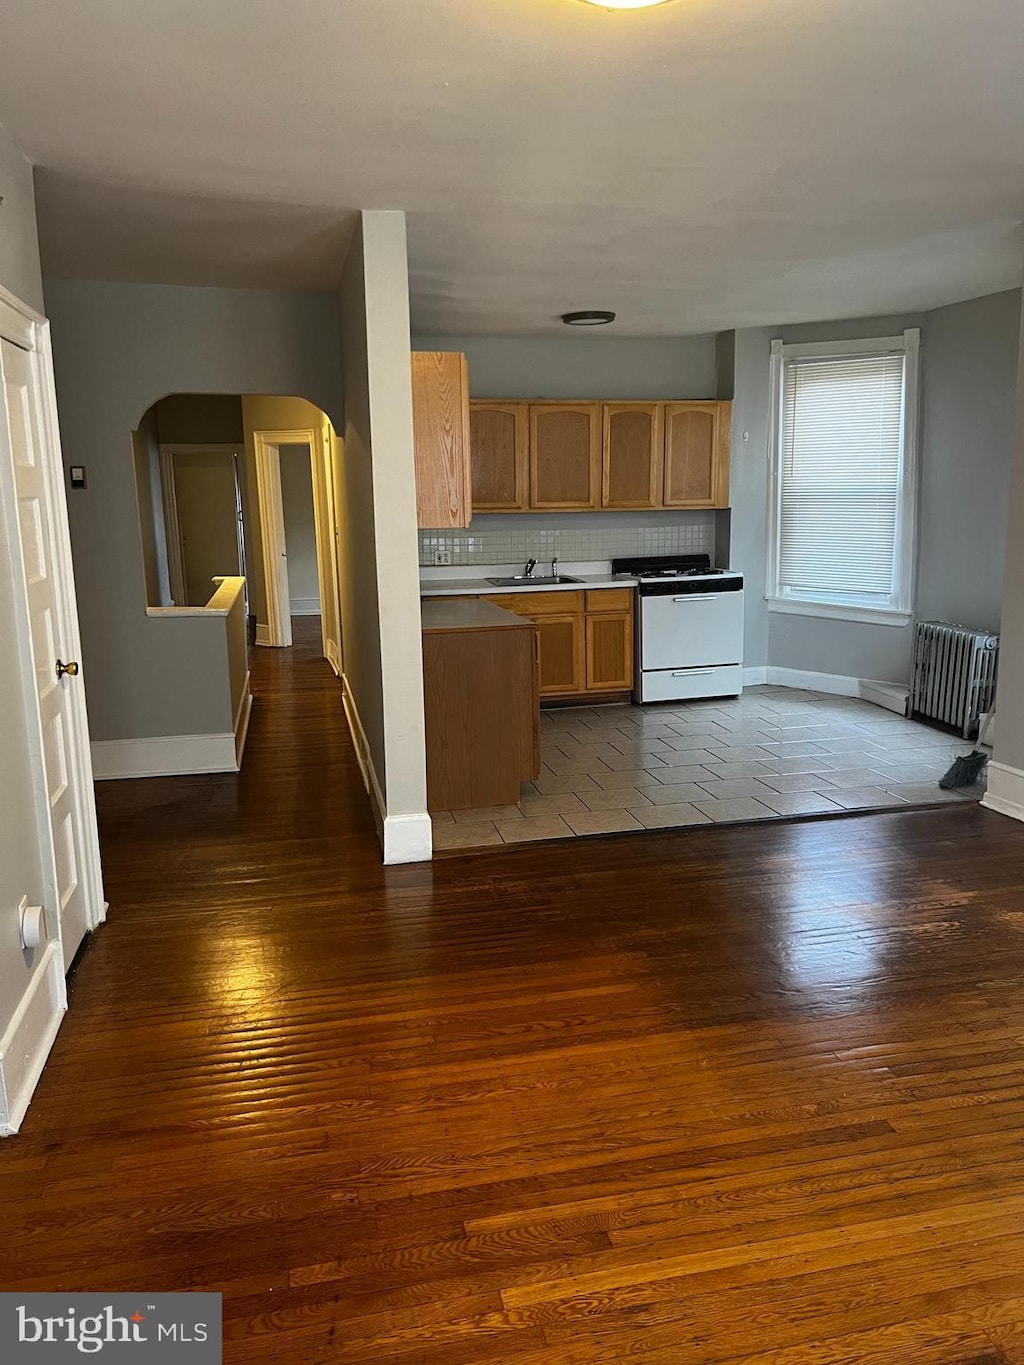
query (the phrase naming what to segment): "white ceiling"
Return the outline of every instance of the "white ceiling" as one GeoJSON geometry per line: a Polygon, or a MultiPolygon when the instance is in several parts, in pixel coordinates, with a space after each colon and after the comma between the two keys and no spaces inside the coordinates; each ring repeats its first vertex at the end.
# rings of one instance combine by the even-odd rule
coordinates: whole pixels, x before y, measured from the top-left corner
{"type": "Polygon", "coordinates": [[[574,0],[36,0],[6,7],[0,51],[0,118],[37,166],[44,264],[51,275],[215,284],[333,287],[355,208],[405,208],[409,216],[413,326],[423,333],[559,331],[558,313],[583,306],[616,309],[618,335],[690,334],[732,326],[914,310],[1020,285],[1024,248],[1024,6],[1020,0],[676,0],[649,10],[611,12],[574,0]]]}

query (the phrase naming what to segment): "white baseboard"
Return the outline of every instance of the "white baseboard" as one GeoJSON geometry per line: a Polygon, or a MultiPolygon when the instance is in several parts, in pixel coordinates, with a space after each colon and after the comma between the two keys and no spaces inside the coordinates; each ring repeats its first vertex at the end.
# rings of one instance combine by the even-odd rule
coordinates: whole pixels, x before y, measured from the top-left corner
{"type": "Polygon", "coordinates": [[[368,742],[347,676],[342,673],[343,701],[345,712],[364,784],[368,793],[383,852],[383,861],[387,865],[430,860],[432,854],[432,826],[428,813],[396,815],[388,815],[385,797],[372,758],[368,742]]]}
{"type": "Polygon", "coordinates": [[[383,839],[384,863],[390,865],[431,860],[432,853],[432,827],[429,813],[387,816],[384,820],[383,839]]]}
{"type": "Polygon", "coordinates": [[[262,646],[271,646],[269,625],[257,622],[255,637],[255,644],[262,646]]]}
{"type": "Polygon", "coordinates": [[[863,679],[860,682],[860,694],[861,698],[903,717],[907,717],[909,698],[908,685],[863,679]]]}
{"type": "Polygon", "coordinates": [[[339,648],[335,641],[328,639],[326,649],[326,657],[336,675],[340,678],[342,677],[342,668],[339,648]]]}
{"type": "Polygon", "coordinates": [[[371,801],[380,839],[383,847],[383,830],[386,811],[386,801],[372,759],[368,742],[348,678],[341,673],[343,704],[363,782],[371,801]]]}
{"type": "Polygon", "coordinates": [[[230,772],[237,772],[236,737],[233,731],[220,734],[148,737],[136,739],[92,742],[91,747],[94,779],[99,780],[230,772]]]}
{"type": "Polygon", "coordinates": [[[987,791],[981,802],[982,805],[996,812],[1020,821],[1024,821],[1024,771],[993,760],[987,766],[987,791]]]}
{"type": "Polygon", "coordinates": [[[769,665],[766,669],[766,682],[772,685],[783,686],[798,689],[818,691],[838,695],[856,697],[860,695],[860,679],[827,673],[795,669],[769,665]]]}
{"type": "Polygon", "coordinates": [[[305,598],[290,598],[289,608],[291,616],[318,616],[321,612],[321,603],[319,597],[305,598]]]}
{"type": "Polygon", "coordinates": [[[236,770],[240,770],[248,731],[253,699],[250,689],[250,675],[247,674],[243,693],[238,706],[234,720],[235,752],[235,764],[236,770]]]}
{"type": "Polygon", "coordinates": [[[764,685],[767,681],[767,670],[766,666],[750,666],[743,669],[743,682],[745,687],[764,685]]]}
{"type": "Polygon", "coordinates": [[[0,1040],[0,1135],[11,1135],[18,1131],[66,1011],[62,988],[62,966],[56,943],[47,944],[11,1021],[0,1040]]]}

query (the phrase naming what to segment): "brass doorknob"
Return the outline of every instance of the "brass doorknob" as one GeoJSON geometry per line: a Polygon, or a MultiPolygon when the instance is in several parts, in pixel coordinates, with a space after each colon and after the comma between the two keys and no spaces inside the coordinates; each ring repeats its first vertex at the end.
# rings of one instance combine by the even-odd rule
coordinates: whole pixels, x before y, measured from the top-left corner
{"type": "Polygon", "coordinates": [[[56,662],[56,674],[58,681],[65,675],[74,677],[78,675],[79,671],[79,666],[78,662],[72,661],[65,664],[59,658],[56,662]]]}

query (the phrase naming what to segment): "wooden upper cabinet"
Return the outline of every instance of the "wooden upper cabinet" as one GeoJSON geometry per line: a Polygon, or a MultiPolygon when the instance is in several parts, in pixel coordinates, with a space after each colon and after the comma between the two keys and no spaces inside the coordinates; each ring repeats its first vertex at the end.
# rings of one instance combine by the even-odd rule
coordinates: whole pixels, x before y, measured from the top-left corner
{"type": "Polygon", "coordinates": [[[663,417],[664,405],[657,403],[605,403],[603,407],[603,453],[602,506],[606,508],[655,508],[661,504],[662,487],[663,417]]]}
{"type": "Polygon", "coordinates": [[[664,507],[716,508],[728,506],[728,489],[730,438],[730,404],[718,402],[665,404],[664,466],[664,507]]]}
{"type": "Polygon", "coordinates": [[[601,498],[601,403],[530,404],[530,507],[537,510],[591,510],[599,507],[601,498]]]}
{"type": "Polygon", "coordinates": [[[470,435],[473,511],[527,511],[529,504],[529,404],[522,402],[472,401],[470,405],[470,435]]]}
{"type": "Polygon", "coordinates": [[[468,368],[464,354],[445,352],[413,352],[411,358],[418,525],[422,528],[468,527],[472,513],[468,368]]]}

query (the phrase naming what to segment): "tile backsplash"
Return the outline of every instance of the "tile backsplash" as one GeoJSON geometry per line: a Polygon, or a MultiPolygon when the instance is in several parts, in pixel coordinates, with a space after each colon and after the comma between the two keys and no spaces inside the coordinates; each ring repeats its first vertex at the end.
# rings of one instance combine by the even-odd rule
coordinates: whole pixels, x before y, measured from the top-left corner
{"type": "Polygon", "coordinates": [[[451,554],[451,565],[494,564],[517,564],[535,556],[541,562],[555,555],[566,561],[594,561],[629,555],[656,555],[676,553],[715,553],[715,512],[663,513],[659,515],[613,512],[557,515],[539,514],[500,514],[477,516],[468,529],[419,532],[420,566],[435,566],[437,551],[451,554]]]}

